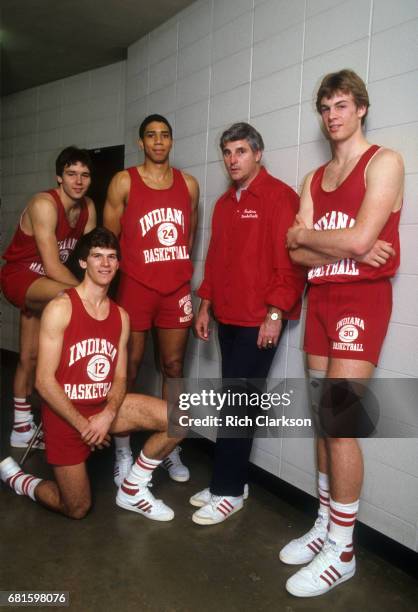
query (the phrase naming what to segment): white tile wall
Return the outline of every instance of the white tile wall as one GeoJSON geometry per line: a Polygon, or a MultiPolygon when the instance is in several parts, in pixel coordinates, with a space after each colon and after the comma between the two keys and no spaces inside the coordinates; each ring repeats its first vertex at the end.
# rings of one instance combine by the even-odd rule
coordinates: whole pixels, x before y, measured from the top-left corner
{"type": "Polygon", "coordinates": [[[368,118],[368,129],[372,130],[386,126],[397,125],[401,123],[412,123],[418,121],[418,110],[416,102],[414,99],[418,86],[418,70],[391,77],[383,80],[372,82],[369,87],[369,93],[371,100],[376,100],[373,106],[373,111],[368,118]],[[390,98],[390,104],[386,103],[390,98]]]}
{"type": "Polygon", "coordinates": [[[248,12],[242,15],[233,21],[228,23],[224,26],[214,31],[213,36],[212,58],[215,62],[223,58],[228,55],[232,55],[237,52],[247,47],[251,47],[252,37],[252,13],[248,12]]]}
{"type": "Polygon", "coordinates": [[[206,37],[180,49],[178,57],[178,77],[182,78],[211,64],[211,59],[212,40],[210,33],[206,37]]]}
{"type": "MultiPolygon", "coordinates": [[[[387,78],[391,76],[408,72],[418,68],[418,18],[394,27],[392,27],[377,34],[373,37],[371,46],[370,67],[369,77],[371,81],[387,78]]],[[[414,80],[413,75],[410,80],[414,80]]]]}
{"type": "Polygon", "coordinates": [[[326,53],[331,50],[360,39],[366,36],[369,30],[369,25],[371,4],[371,0],[350,0],[350,1],[339,4],[306,20],[305,47],[305,57],[311,57],[326,53]]]}
{"type": "MultiPolygon", "coordinates": [[[[11,232],[18,213],[29,195],[28,190],[47,178],[57,149],[70,141],[86,146],[126,143],[126,163],[133,164],[142,157],[136,152],[137,127],[147,112],[165,113],[173,123],[177,140],[172,160],[200,179],[202,198],[193,287],[199,286],[214,203],[228,185],[217,144],[223,128],[238,120],[250,120],[262,133],[266,143],[265,160],[269,170],[292,185],[300,185],[305,174],[330,158],[328,145],[321,135],[313,106],[315,89],[324,73],[346,67],[354,69],[368,82],[372,105],[369,114],[368,139],[401,151],[407,172],[405,206],[402,216],[402,267],[394,285],[394,308],[377,377],[418,376],[417,251],[418,205],[418,68],[417,37],[418,5],[416,0],[403,0],[395,5],[392,0],[199,0],[130,47],[126,66],[117,64],[10,96],[3,101],[2,134],[3,192],[5,205],[4,222],[6,233],[11,232]]],[[[366,453],[366,483],[360,519],[411,547],[418,546],[416,517],[418,474],[409,467],[416,458],[411,447],[400,440],[386,446],[370,445],[366,453]],[[379,493],[384,478],[385,488],[396,492],[387,499],[379,493]]],[[[313,441],[308,439],[256,440],[253,461],[306,491],[315,494],[313,441]]],[[[273,376],[303,377],[304,365],[301,347],[304,323],[291,323],[273,365],[273,376]]],[[[219,376],[219,349],[213,337],[207,345],[191,339],[186,371],[203,376],[219,376]]],[[[3,344],[7,349],[16,347],[16,311],[5,307],[3,344]]],[[[155,393],[160,383],[152,377],[153,363],[148,351],[146,378],[155,393]]]]}
{"type": "Polygon", "coordinates": [[[221,92],[230,90],[242,84],[249,82],[251,70],[251,49],[247,48],[223,59],[213,65],[211,93],[215,95],[221,92]]]}
{"type": "Polygon", "coordinates": [[[256,79],[283,69],[294,64],[299,63],[302,59],[303,27],[303,23],[300,23],[295,26],[289,28],[281,32],[254,45],[253,56],[253,78],[256,79]]]}
{"type": "Polygon", "coordinates": [[[258,115],[251,119],[252,124],[263,134],[265,149],[268,153],[271,150],[287,148],[298,144],[298,124],[299,106],[292,106],[280,110],[258,115]]]}
{"type": "Polygon", "coordinates": [[[394,26],[418,17],[418,5],[416,0],[403,0],[396,5],[396,10],[394,10],[394,6],[392,0],[380,0],[374,2],[373,13],[373,23],[372,25],[374,33],[394,26]]]}
{"type": "MultiPolygon", "coordinates": [[[[224,92],[213,97],[210,101],[210,127],[224,126],[235,121],[242,121],[248,119],[248,114],[250,90],[249,84],[245,84],[235,89],[224,92]]],[[[220,134],[223,132],[221,128],[220,134]]]]}
{"type": "Polygon", "coordinates": [[[254,41],[259,41],[274,35],[283,30],[304,20],[304,2],[289,2],[286,0],[268,0],[255,7],[254,16],[254,41]]]}
{"type": "Polygon", "coordinates": [[[229,21],[234,19],[240,14],[252,9],[253,0],[229,0],[226,2],[223,0],[214,0],[214,8],[213,27],[216,29],[229,21]]]}
{"type": "Polygon", "coordinates": [[[251,115],[254,116],[297,104],[300,99],[300,86],[301,74],[300,65],[295,65],[263,78],[254,81],[252,89],[251,102],[251,115]]]}

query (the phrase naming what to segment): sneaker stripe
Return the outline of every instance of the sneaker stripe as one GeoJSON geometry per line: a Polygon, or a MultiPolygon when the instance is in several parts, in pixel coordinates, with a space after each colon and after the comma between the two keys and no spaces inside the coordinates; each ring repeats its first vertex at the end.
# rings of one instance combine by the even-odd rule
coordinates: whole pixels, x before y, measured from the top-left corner
{"type": "Polygon", "coordinates": [[[343,551],[340,556],[340,560],[343,562],[349,562],[353,559],[354,555],[354,552],[352,548],[351,549],[347,551],[343,551]]]}
{"type": "Polygon", "coordinates": [[[327,569],[326,571],[325,569],[324,575],[328,576],[332,583],[336,582],[337,578],[327,569]]]}
{"type": "MultiPolygon", "coordinates": [[[[134,488],[129,488],[126,485],[126,481],[124,481],[121,486],[121,490],[126,494],[131,496],[135,496],[138,493],[139,489],[138,487],[134,488]]],[[[131,485],[131,483],[127,483],[129,485],[132,487],[136,486],[135,485],[131,485]]]]}
{"type": "Polygon", "coordinates": [[[16,424],[13,426],[13,430],[18,433],[24,433],[32,429],[31,424],[21,425],[16,424]]]}
{"type": "Polygon", "coordinates": [[[341,578],[341,574],[336,570],[334,566],[331,565],[329,568],[329,570],[330,570],[337,576],[337,580],[339,578],[341,578]]]}
{"type": "Polygon", "coordinates": [[[226,518],[230,512],[230,511],[225,509],[220,505],[218,505],[217,508],[217,510],[221,512],[226,518]]]}
{"type": "Polygon", "coordinates": [[[221,502],[223,504],[227,507],[225,508],[232,510],[233,508],[233,506],[227,499],[223,498],[221,502]]]}
{"type": "Polygon", "coordinates": [[[328,586],[331,587],[333,583],[322,574],[321,576],[320,574],[320,578],[327,583],[328,586]]]}
{"type": "Polygon", "coordinates": [[[321,550],[322,546],[320,542],[318,542],[318,539],[315,540],[311,543],[316,547],[318,552],[321,550]]]}
{"type": "Polygon", "coordinates": [[[135,504],[138,508],[144,511],[146,511],[151,505],[148,501],[142,498],[140,501],[135,504]]]}
{"type": "Polygon", "coordinates": [[[318,553],[320,549],[319,549],[316,547],[315,547],[313,542],[307,545],[312,551],[313,552],[316,554],[318,553]]]}

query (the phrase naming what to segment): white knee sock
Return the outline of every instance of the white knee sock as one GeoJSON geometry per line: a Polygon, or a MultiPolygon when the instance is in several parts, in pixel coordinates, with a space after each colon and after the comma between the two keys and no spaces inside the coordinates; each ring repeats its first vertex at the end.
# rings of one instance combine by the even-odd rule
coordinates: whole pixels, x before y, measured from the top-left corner
{"type": "Polygon", "coordinates": [[[129,434],[127,435],[113,435],[114,439],[115,449],[117,451],[124,451],[128,453],[131,453],[130,441],[130,436],[129,434]]]}
{"type": "Polygon", "coordinates": [[[139,484],[142,486],[147,486],[151,479],[154,469],[160,465],[161,460],[150,459],[146,457],[142,451],[141,451],[137,459],[133,465],[128,475],[123,484],[129,483],[134,484],[139,484]]]}
{"type": "Polygon", "coordinates": [[[31,404],[24,398],[14,397],[14,422],[13,429],[18,432],[23,433],[29,430],[33,421],[33,417],[31,404]]]}

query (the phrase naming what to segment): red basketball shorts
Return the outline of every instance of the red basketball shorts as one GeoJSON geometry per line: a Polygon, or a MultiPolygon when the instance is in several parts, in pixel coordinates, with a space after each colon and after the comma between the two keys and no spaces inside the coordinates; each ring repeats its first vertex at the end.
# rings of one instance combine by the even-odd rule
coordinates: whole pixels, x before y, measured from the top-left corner
{"type": "MultiPolygon", "coordinates": [[[[42,417],[46,457],[48,463],[53,465],[64,466],[76,465],[82,463],[87,460],[91,452],[90,447],[82,441],[80,434],[77,430],[45,404],[42,404],[42,417]]],[[[104,405],[100,404],[96,406],[76,406],[78,411],[87,418],[102,411],[104,405]]]]}
{"type": "Polygon", "coordinates": [[[19,265],[11,264],[5,264],[1,270],[1,288],[6,299],[12,304],[21,310],[25,310],[25,300],[27,291],[34,281],[40,278],[43,278],[43,276],[19,265]]]}
{"type": "Polygon", "coordinates": [[[318,285],[310,285],[308,293],[308,305],[305,332],[304,349],[307,354],[345,359],[364,360],[377,365],[379,356],[389,323],[392,307],[392,286],[389,279],[373,281],[363,281],[351,283],[330,283],[318,285]]]}
{"type": "Polygon", "coordinates": [[[186,328],[191,326],[193,317],[190,284],[188,283],[169,295],[163,295],[158,292],[143,285],[122,272],[116,302],[126,310],[130,318],[131,331],[145,331],[155,327],[170,329],[186,328]]]}

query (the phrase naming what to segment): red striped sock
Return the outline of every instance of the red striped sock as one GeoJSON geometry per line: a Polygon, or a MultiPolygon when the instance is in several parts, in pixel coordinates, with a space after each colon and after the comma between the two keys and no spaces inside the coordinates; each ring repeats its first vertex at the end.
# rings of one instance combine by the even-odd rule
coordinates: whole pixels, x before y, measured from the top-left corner
{"type": "Polygon", "coordinates": [[[159,466],[162,460],[157,460],[146,457],[142,451],[141,451],[135,462],[132,467],[130,472],[125,480],[126,480],[133,484],[139,484],[142,486],[146,486],[151,479],[154,469],[159,466]]]}
{"type": "Polygon", "coordinates": [[[30,402],[27,401],[26,398],[22,398],[14,397],[14,422],[13,429],[18,432],[23,433],[30,430],[33,419],[32,408],[30,402]]]}
{"type": "Polygon", "coordinates": [[[344,504],[334,501],[331,497],[330,502],[330,516],[329,539],[343,546],[351,546],[352,550],[353,536],[353,532],[359,506],[359,500],[348,504],[344,504]]]}
{"type": "Polygon", "coordinates": [[[35,490],[37,486],[42,480],[33,476],[33,475],[25,473],[21,470],[17,470],[15,474],[11,475],[5,482],[19,495],[25,495],[29,497],[34,501],[36,501],[35,494],[35,490]]]}

